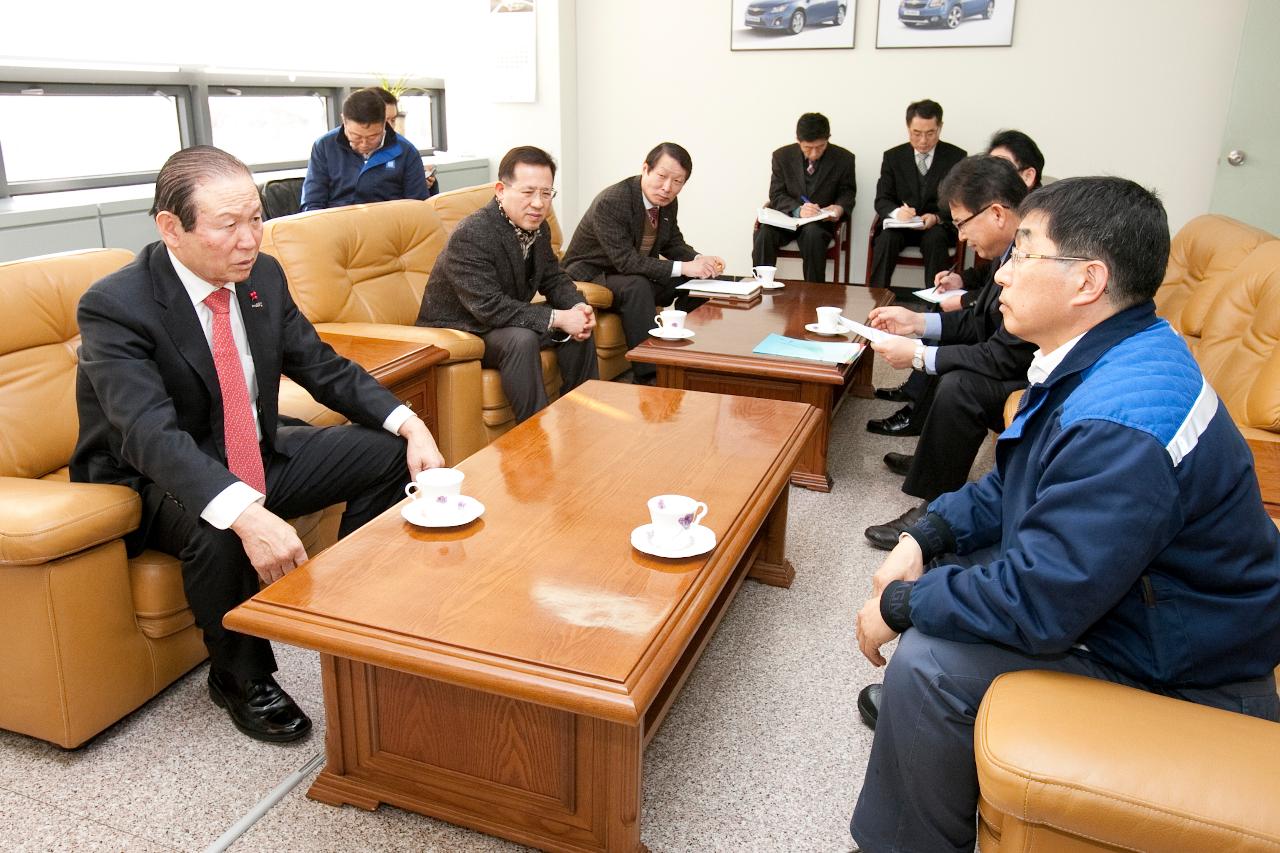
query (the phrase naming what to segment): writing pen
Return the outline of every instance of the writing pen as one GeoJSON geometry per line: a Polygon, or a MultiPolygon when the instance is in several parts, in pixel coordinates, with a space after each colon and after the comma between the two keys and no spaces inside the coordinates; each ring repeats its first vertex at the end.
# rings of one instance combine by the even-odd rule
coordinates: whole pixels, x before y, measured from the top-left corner
{"type": "Polygon", "coordinates": [[[807,204],[811,203],[810,199],[806,196],[803,195],[799,198],[802,202],[802,204],[807,204]]]}

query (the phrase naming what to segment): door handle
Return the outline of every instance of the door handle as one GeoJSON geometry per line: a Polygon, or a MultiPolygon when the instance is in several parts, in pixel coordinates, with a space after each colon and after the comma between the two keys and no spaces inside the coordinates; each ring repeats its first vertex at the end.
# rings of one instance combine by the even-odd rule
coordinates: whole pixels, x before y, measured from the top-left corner
{"type": "Polygon", "coordinates": [[[1246,154],[1243,150],[1237,149],[1232,149],[1227,156],[1227,162],[1232,166],[1240,166],[1246,161],[1246,154]]]}

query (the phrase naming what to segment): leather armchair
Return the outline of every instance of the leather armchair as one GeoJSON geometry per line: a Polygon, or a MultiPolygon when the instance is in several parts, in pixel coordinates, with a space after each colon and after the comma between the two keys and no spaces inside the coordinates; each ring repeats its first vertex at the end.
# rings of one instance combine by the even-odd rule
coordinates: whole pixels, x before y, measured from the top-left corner
{"type": "MultiPolygon", "coordinates": [[[[0,679],[0,728],[27,734],[69,748],[79,746],[151,698],[207,657],[183,590],[179,562],[151,549],[130,560],[121,541],[140,521],[141,503],[137,494],[127,487],[69,482],[67,467],[79,432],[75,390],[79,335],[74,314],[80,297],[93,282],[131,261],[133,253],[117,249],[96,249],[0,264],[0,313],[7,321],[0,335],[0,519],[0,679]]],[[[334,508],[293,521],[312,555],[335,539],[339,514],[334,508]]]]}
{"type": "Polygon", "coordinates": [[[979,806],[979,847],[985,853],[1034,850],[1046,853],[1135,850],[1163,853],[1191,851],[1280,851],[1280,776],[1275,772],[1280,755],[1280,725],[1090,678],[1042,671],[1024,671],[998,676],[984,698],[975,722],[975,754],[981,791],[979,806]]]}
{"type": "MultiPolygon", "coordinates": [[[[627,348],[620,318],[615,312],[604,310],[612,307],[612,293],[602,286],[591,282],[577,282],[578,288],[597,311],[597,326],[595,337],[600,378],[606,380],[614,378],[631,367],[625,357],[627,348]]],[[[447,233],[451,233],[461,220],[489,202],[495,196],[492,184],[485,184],[442,193],[427,200],[436,210],[447,233]]],[[[563,235],[553,208],[547,218],[551,233],[552,247],[558,258],[563,256],[563,235]]]]}
{"type": "Polygon", "coordinates": [[[1208,310],[1222,286],[1228,281],[1233,270],[1258,246],[1275,238],[1267,232],[1219,214],[1206,214],[1190,220],[1173,238],[1165,278],[1155,298],[1158,314],[1167,320],[1184,336],[1195,353],[1208,310]]]}

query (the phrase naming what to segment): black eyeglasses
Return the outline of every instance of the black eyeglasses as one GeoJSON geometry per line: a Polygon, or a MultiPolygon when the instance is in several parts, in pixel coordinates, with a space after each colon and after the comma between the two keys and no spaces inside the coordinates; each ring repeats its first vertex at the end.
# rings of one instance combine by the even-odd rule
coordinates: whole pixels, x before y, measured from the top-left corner
{"type": "Polygon", "coordinates": [[[994,204],[994,202],[983,207],[978,211],[967,217],[961,220],[957,220],[952,223],[958,231],[962,229],[987,210],[991,208],[994,204]]]}

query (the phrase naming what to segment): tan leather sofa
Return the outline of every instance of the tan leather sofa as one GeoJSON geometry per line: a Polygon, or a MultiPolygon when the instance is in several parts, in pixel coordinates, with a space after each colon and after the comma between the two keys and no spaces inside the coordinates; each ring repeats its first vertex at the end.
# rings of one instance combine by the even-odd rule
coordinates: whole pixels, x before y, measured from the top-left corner
{"type": "Polygon", "coordinates": [[[1194,353],[1209,308],[1221,287],[1229,280],[1230,274],[1254,248],[1275,238],[1266,231],[1219,214],[1206,214],[1192,219],[1178,231],[1171,243],[1170,256],[1164,280],[1156,296],[1157,313],[1168,321],[1186,338],[1194,353]]]}
{"type": "MultiPolygon", "coordinates": [[[[449,465],[460,461],[512,427],[515,418],[495,370],[480,368],[484,342],[478,337],[458,330],[414,327],[431,269],[457,222],[492,198],[492,186],[443,193],[428,201],[404,200],[323,210],[270,220],[264,226],[262,251],[279,259],[298,307],[321,331],[431,343],[449,351],[448,360],[435,368],[440,449],[449,465]]],[[[282,386],[282,406],[287,399],[291,411],[308,410],[307,420],[317,424],[339,422],[338,416],[315,403],[297,385],[282,386]]],[[[605,311],[612,301],[610,292],[596,284],[579,283],[584,296],[598,311],[601,326],[615,329],[621,341],[621,325],[605,311]]],[[[553,350],[543,352],[543,380],[550,398],[555,400],[561,381],[553,350]]],[[[617,360],[610,354],[602,357],[602,364],[617,360]]],[[[551,219],[552,229],[558,241],[559,228],[551,219]]],[[[605,343],[606,354],[613,345],[605,343]]]]}
{"type": "MultiPolygon", "coordinates": [[[[600,377],[605,380],[612,379],[630,367],[625,357],[627,348],[620,318],[617,314],[609,311],[600,311],[597,316],[597,327],[595,335],[600,377]]],[[[442,193],[431,198],[429,202],[436,210],[447,232],[451,234],[461,220],[489,202],[494,196],[493,185],[485,184],[442,193]]],[[[589,283],[579,283],[579,287],[594,307],[606,308],[612,305],[612,294],[601,286],[589,283]]],[[[552,246],[557,256],[562,258],[564,249],[562,232],[553,209],[548,218],[552,246]]]]}
{"type": "MultiPolygon", "coordinates": [[[[179,564],[174,558],[150,550],[127,560],[122,537],[138,525],[141,500],[128,487],[69,483],[67,467],[78,433],[75,384],[79,336],[74,315],[80,296],[93,282],[129,262],[134,254],[120,249],[96,249],[0,264],[0,315],[6,319],[0,339],[0,567],[0,728],[27,734],[68,748],[78,746],[147,701],[207,656],[184,595],[179,564]]],[[[337,512],[327,511],[294,521],[312,555],[336,538],[337,512]]]]}
{"type": "MultiPolygon", "coordinates": [[[[1280,851],[1280,725],[1086,678],[1034,671],[1001,675],[984,698],[975,727],[975,749],[980,787],[980,841],[983,852],[1036,850],[1051,853],[1128,850],[1159,851],[1280,851]]],[[[1212,285],[1215,297],[1197,328],[1200,333],[1194,351],[1201,368],[1253,450],[1264,503],[1280,527],[1280,240],[1264,241],[1212,285]]]]}

